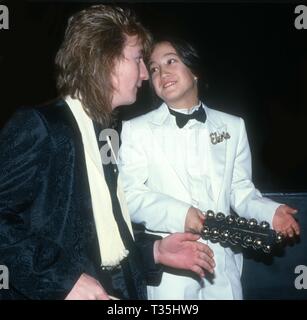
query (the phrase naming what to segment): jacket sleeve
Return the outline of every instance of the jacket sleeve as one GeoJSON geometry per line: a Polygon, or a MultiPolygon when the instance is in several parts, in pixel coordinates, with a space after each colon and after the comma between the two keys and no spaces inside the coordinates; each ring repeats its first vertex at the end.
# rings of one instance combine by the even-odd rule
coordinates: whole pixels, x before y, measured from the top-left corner
{"type": "Polygon", "coordinates": [[[162,277],[162,271],[163,273],[162,265],[155,263],[154,258],[154,245],[155,241],[162,239],[159,236],[145,233],[144,225],[138,224],[133,224],[133,229],[134,233],[135,243],[141,255],[143,269],[146,279],[147,285],[153,285],[151,286],[159,285],[162,277]]]}
{"type": "Polygon", "coordinates": [[[0,144],[1,148],[0,161],[0,264],[7,265],[9,273],[10,290],[14,290],[19,296],[28,299],[62,299],[66,296],[82,273],[76,262],[72,259],[72,255],[68,252],[57,242],[46,235],[44,228],[53,217],[51,212],[44,205],[44,197],[48,196],[45,191],[46,184],[50,183],[45,175],[48,173],[50,161],[53,161],[56,153],[50,136],[43,120],[35,110],[24,110],[17,111],[0,133],[0,144]]]}
{"type": "Polygon", "coordinates": [[[146,229],[158,232],[165,232],[169,233],[178,232],[183,232],[186,215],[189,208],[190,204],[184,202],[165,194],[154,191],[147,187],[146,182],[149,177],[149,165],[151,160],[145,150],[144,145],[149,143],[150,130],[137,127],[134,122],[128,121],[123,124],[121,136],[122,143],[119,153],[119,167],[131,219],[134,223],[141,223],[145,225],[146,229]]]}
{"type": "Polygon", "coordinates": [[[240,119],[240,127],[235,160],[231,187],[231,195],[230,199],[232,208],[241,216],[248,218],[246,219],[254,218],[260,221],[265,220],[271,224],[273,219],[274,214],[277,208],[280,204],[262,196],[258,189],[257,190],[252,182],[252,175],[251,154],[246,131],[243,119],[240,119]]]}

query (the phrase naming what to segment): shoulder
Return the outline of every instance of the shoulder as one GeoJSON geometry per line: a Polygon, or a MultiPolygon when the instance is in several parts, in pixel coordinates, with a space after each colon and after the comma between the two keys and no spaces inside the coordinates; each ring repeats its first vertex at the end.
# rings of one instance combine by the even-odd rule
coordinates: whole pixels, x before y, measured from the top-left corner
{"type": "Polygon", "coordinates": [[[69,107],[65,108],[65,102],[62,100],[56,100],[54,101],[40,105],[28,107],[24,106],[17,109],[1,130],[0,137],[2,141],[13,141],[15,145],[25,142],[25,141],[38,143],[50,136],[56,136],[64,131],[59,128],[63,127],[63,116],[60,114],[70,112],[69,107]]]}
{"type": "Polygon", "coordinates": [[[45,127],[44,122],[37,111],[32,107],[19,107],[14,113],[11,117],[6,123],[1,131],[1,137],[4,139],[9,139],[11,136],[17,144],[18,140],[26,137],[29,139],[38,137],[39,135],[46,134],[46,130],[45,127]]]}
{"type": "MultiPolygon", "coordinates": [[[[19,129],[24,128],[22,127],[29,129],[34,128],[39,125],[43,125],[50,119],[52,114],[57,114],[56,108],[57,110],[60,106],[64,106],[65,101],[61,100],[56,100],[54,101],[48,102],[44,104],[32,106],[23,106],[18,108],[7,122],[4,127],[4,128],[11,125],[20,125],[19,129]]],[[[60,117],[56,116],[57,120],[60,117]]]]}
{"type": "Polygon", "coordinates": [[[214,127],[218,128],[224,126],[225,126],[234,133],[237,132],[238,134],[245,131],[245,123],[244,121],[241,117],[217,110],[207,106],[205,106],[205,108],[207,116],[208,121],[214,125],[214,127]]]}
{"type": "Polygon", "coordinates": [[[49,136],[48,131],[43,121],[40,116],[34,108],[22,107],[15,111],[15,112],[0,132],[0,142],[2,151],[0,155],[0,162],[4,165],[10,166],[12,164],[16,165],[16,159],[20,159],[24,162],[30,161],[32,159],[36,158],[44,152],[46,153],[49,145],[49,136]]]}
{"type": "Polygon", "coordinates": [[[157,116],[158,112],[159,109],[157,109],[149,112],[145,114],[129,120],[123,122],[122,130],[121,134],[123,139],[127,136],[133,137],[131,136],[133,136],[144,139],[148,138],[150,134],[151,130],[151,126],[154,120],[157,116]]]}
{"type": "Polygon", "coordinates": [[[157,127],[162,126],[169,115],[169,112],[166,104],[162,103],[159,107],[141,116],[139,116],[133,119],[126,122],[126,126],[131,128],[132,129],[139,129],[150,130],[154,127],[157,127]]]}
{"type": "Polygon", "coordinates": [[[156,115],[158,112],[159,108],[148,112],[145,114],[141,115],[129,120],[124,122],[136,127],[146,127],[152,120],[156,115]]]}
{"type": "Polygon", "coordinates": [[[212,107],[205,106],[205,108],[208,118],[213,118],[211,119],[219,120],[224,123],[233,123],[237,124],[242,122],[243,121],[244,121],[241,117],[224,112],[216,109],[210,108],[212,107]]]}

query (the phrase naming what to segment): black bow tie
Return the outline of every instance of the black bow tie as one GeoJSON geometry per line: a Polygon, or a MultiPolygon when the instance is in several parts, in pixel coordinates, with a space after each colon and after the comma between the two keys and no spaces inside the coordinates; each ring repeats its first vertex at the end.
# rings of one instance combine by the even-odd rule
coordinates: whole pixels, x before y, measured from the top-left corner
{"type": "Polygon", "coordinates": [[[193,112],[192,114],[185,114],[178,112],[175,111],[169,108],[170,113],[176,117],[176,123],[179,128],[183,128],[187,123],[190,119],[195,119],[198,121],[205,123],[206,119],[206,114],[204,109],[201,105],[198,110],[193,112]]]}

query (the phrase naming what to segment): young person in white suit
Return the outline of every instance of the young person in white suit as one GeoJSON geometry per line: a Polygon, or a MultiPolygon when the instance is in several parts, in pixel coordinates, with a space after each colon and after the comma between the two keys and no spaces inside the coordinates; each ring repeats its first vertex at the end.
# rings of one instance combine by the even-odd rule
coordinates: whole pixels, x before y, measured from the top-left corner
{"type": "MultiPolygon", "coordinates": [[[[179,231],[200,231],[204,221],[204,212],[210,209],[216,212],[230,213],[230,207],[242,217],[269,221],[274,229],[290,237],[299,234],[299,227],[293,216],[297,211],[286,205],[282,205],[262,196],[252,183],[251,156],[244,122],[241,118],[208,108],[199,98],[199,75],[197,69],[199,57],[193,46],[182,40],[172,40],[156,42],[149,63],[150,80],[157,96],[164,101],[159,108],[144,115],[124,123],[122,131],[122,144],[120,152],[120,169],[132,221],[144,224],[148,232],[163,235],[179,231]]],[[[214,253],[215,267],[207,269],[211,272],[200,278],[188,273],[173,269],[165,268],[160,285],[156,287],[148,286],[148,299],[242,299],[242,291],[240,278],[242,269],[242,254],[231,249],[209,241],[208,243],[214,253]]]]}

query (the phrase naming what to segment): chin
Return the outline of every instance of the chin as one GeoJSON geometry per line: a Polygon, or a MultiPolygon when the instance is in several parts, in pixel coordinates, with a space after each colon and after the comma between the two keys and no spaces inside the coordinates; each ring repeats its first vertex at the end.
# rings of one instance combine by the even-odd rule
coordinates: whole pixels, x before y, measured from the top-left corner
{"type": "Polygon", "coordinates": [[[118,104],[121,106],[130,105],[134,103],[135,103],[136,99],[136,98],[132,99],[127,99],[120,102],[122,103],[118,104]]]}
{"type": "Polygon", "coordinates": [[[171,103],[178,100],[178,96],[175,94],[169,94],[167,95],[163,95],[163,97],[161,97],[163,101],[164,100],[167,103],[171,103]]]}
{"type": "Polygon", "coordinates": [[[136,96],[135,96],[130,100],[129,104],[132,104],[136,102],[136,96]]]}
{"type": "Polygon", "coordinates": [[[132,100],[128,101],[130,102],[125,103],[125,105],[130,105],[136,102],[136,99],[132,100]]]}
{"type": "Polygon", "coordinates": [[[164,98],[163,100],[167,105],[171,105],[172,106],[176,104],[177,102],[177,100],[175,99],[168,99],[164,98]]]}

